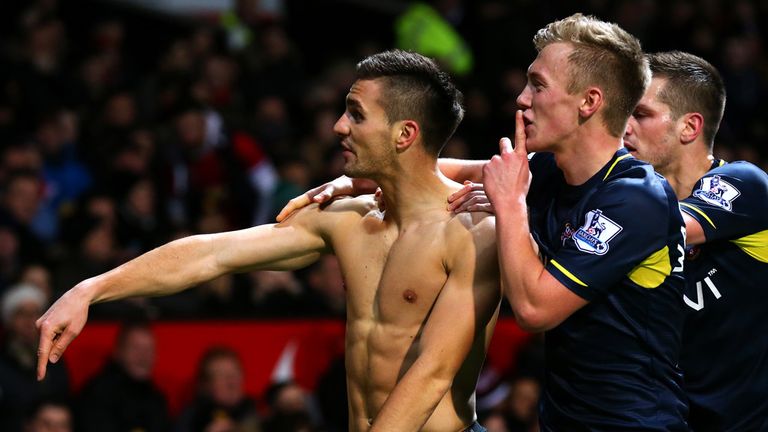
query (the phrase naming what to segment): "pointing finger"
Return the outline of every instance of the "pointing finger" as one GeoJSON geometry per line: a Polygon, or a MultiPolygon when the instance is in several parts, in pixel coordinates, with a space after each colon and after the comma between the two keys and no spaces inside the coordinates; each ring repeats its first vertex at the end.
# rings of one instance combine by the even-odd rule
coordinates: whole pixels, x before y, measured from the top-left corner
{"type": "Polygon", "coordinates": [[[46,374],[47,364],[49,360],[49,355],[52,343],[53,336],[54,335],[46,331],[42,331],[39,340],[38,354],[37,371],[37,380],[40,381],[44,378],[46,374]]]}

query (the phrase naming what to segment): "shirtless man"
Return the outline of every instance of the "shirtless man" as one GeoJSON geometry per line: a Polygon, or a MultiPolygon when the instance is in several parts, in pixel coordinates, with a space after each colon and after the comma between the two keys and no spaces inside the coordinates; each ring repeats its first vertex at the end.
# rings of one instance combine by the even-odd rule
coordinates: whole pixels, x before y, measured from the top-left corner
{"type": "Polygon", "coordinates": [[[358,78],[347,95],[345,111],[334,127],[344,149],[346,174],[375,179],[384,192],[386,211],[380,211],[372,195],[339,200],[321,210],[317,205],[306,207],[278,225],[262,225],[239,231],[193,236],[166,244],[108,272],[81,282],[67,292],[37,321],[40,332],[38,379],[45,376],[47,361],[55,362],[85,325],[89,304],[132,296],[163,295],[173,293],[228,273],[258,269],[289,270],[307,266],[323,254],[337,254],[347,286],[346,359],[351,431],[484,431],[475,421],[474,390],[497,315],[501,295],[495,239],[495,218],[487,214],[453,214],[446,210],[445,197],[462,186],[444,177],[437,168],[437,155],[462,118],[461,94],[431,60],[416,54],[393,50],[368,57],[358,65],[358,78]]]}

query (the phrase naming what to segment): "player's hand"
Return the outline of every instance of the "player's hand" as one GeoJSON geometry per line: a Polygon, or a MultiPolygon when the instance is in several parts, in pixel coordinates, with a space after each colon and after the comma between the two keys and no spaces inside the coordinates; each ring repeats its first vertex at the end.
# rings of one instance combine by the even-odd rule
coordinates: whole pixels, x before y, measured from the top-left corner
{"type": "Polygon", "coordinates": [[[522,111],[518,110],[516,114],[515,129],[515,144],[514,149],[509,138],[501,138],[500,143],[500,154],[495,156],[483,167],[483,178],[485,191],[490,201],[498,212],[502,206],[525,204],[525,199],[530,185],[531,175],[529,170],[525,131],[522,111]]]}
{"type": "Polygon", "coordinates": [[[377,188],[374,194],[374,198],[377,205],[378,209],[382,212],[386,210],[386,204],[384,199],[383,192],[381,188],[377,188]]]}
{"type": "Polygon", "coordinates": [[[471,212],[485,212],[494,214],[494,209],[487,196],[482,183],[474,183],[470,181],[465,181],[463,186],[460,190],[455,192],[448,197],[448,210],[457,213],[468,211],[471,212]]]}
{"type": "Polygon", "coordinates": [[[87,320],[88,310],[90,302],[80,289],[79,285],[63,294],[35,323],[40,333],[39,337],[37,379],[42,380],[45,376],[48,362],[55,363],[59,360],[68,346],[82,330],[87,320]]]}
{"type": "Polygon", "coordinates": [[[312,203],[322,204],[334,197],[345,195],[358,195],[375,192],[376,186],[375,182],[365,179],[355,179],[345,176],[340,176],[332,181],[314,188],[303,194],[292,199],[285,205],[276,218],[277,222],[281,222],[295,211],[304,207],[312,203]]]}

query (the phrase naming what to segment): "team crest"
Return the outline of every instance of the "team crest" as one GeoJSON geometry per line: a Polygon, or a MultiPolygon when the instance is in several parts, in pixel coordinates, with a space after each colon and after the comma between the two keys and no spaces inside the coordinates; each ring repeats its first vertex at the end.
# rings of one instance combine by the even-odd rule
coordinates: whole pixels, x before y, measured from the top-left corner
{"type": "Polygon", "coordinates": [[[566,240],[570,239],[573,237],[574,231],[573,226],[569,223],[571,222],[566,222],[565,227],[561,235],[561,241],[564,246],[566,240]]]}
{"type": "Polygon", "coordinates": [[[693,195],[706,202],[720,207],[728,211],[732,211],[732,202],[740,195],[740,191],[717,175],[713,175],[715,176],[702,178],[700,188],[694,191],[693,195]]]}
{"type": "Polygon", "coordinates": [[[603,255],[609,251],[609,241],[615,237],[623,228],[615,222],[603,215],[601,210],[596,209],[586,213],[584,225],[574,232],[571,237],[579,250],[592,254],[603,255]]]}

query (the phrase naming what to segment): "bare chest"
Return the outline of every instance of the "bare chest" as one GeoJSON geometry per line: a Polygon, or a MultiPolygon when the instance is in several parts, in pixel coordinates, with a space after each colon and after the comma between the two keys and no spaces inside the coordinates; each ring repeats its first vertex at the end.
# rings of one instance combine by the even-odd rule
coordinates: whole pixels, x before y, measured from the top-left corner
{"type": "Polygon", "coordinates": [[[372,320],[379,324],[418,325],[427,314],[447,279],[447,272],[445,260],[445,239],[440,224],[436,226],[422,226],[398,232],[393,230],[363,234],[336,247],[336,252],[339,257],[347,288],[348,319],[372,320]]]}

